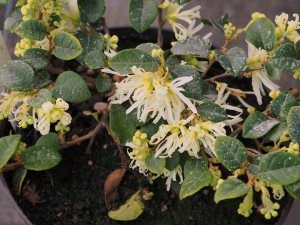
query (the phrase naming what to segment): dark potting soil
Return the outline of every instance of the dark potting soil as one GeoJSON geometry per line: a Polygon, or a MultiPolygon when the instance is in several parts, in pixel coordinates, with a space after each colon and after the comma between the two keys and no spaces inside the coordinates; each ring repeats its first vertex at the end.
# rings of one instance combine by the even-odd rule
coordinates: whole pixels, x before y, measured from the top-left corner
{"type": "MultiPolygon", "coordinates": [[[[230,200],[215,204],[213,200],[213,192],[210,188],[200,192],[194,196],[192,196],[180,202],[176,194],[165,191],[163,180],[156,180],[153,185],[148,184],[149,189],[154,192],[154,196],[152,200],[146,202],[145,210],[141,217],[135,221],[129,222],[120,222],[111,220],[107,215],[108,211],[104,199],[103,190],[103,186],[105,179],[111,171],[119,167],[119,158],[116,152],[116,149],[110,138],[105,134],[101,134],[94,146],[92,155],[88,156],[84,153],[86,145],[82,145],[74,148],[65,150],[63,154],[63,160],[59,165],[50,171],[42,172],[29,172],[25,182],[26,188],[23,188],[23,195],[15,198],[22,209],[34,225],[116,225],[120,224],[129,225],[274,225],[275,221],[266,221],[262,216],[255,212],[248,220],[237,213],[237,209],[242,199],[230,200]],[[32,206],[32,202],[37,203],[32,206]]],[[[139,189],[139,184],[142,177],[129,170],[121,183],[119,190],[120,196],[128,196],[135,192],[139,189]]],[[[284,209],[285,200],[280,204],[284,209]]]]}

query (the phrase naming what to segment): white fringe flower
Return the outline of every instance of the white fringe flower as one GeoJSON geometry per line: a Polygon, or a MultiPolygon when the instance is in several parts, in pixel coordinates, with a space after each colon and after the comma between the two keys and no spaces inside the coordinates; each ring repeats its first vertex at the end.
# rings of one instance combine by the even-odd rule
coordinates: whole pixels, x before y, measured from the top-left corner
{"type": "MultiPolygon", "coordinates": [[[[262,95],[263,95],[267,94],[265,93],[263,85],[265,86],[272,91],[275,91],[279,89],[279,86],[272,82],[265,71],[266,70],[259,69],[251,72],[252,80],[252,85],[254,93],[257,99],[258,104],[261,105],[262,103],[262,95]]],[[[248,56],[251,57],[261,57],[261,54],[265,54],[263,50],[258,49],[253,46],[252,44],[248,43],[248,56]]]]}
{"type": "Polygon", "coordinates": [[[300,36],[298,32],[296,31],[300,29],[300,27],[299,14],[293,14],[295,20],[288,21],[289,17],[289,15],[285,13],[280,14],[282,15],[277,15],[275,19],[275,23],[277,24],[276,30],[276,34],[279,39],[283,39],[285,37],[289,39],[291,41],[295,43],[296,43],[300,40],[300,36]]]}
{"type": "Polygon", "coordinates": [[[196,19],[200,19],[200,12],[201,6],[199,5],[187,10],[184,10],[185,4],[184,5],[180,5],[173,0],[172,1],[166,0],[159,7],[163,9],[167,8],[167,11],[163,18],[163,21],[168,21],[168,22],[172,28],[175,34],[176,39],[181,42],[186,40],[188,37],[192,36],[203,28],[203,24],[202,23],[197,26],[196,23],[196,19]],[[186,23],[187,27],[182,24],[182,22],[186,23]]]}
{"type": "Polygon", "coordinates": [[[58,98],[56,101],[55,106],[52,102],[48,101],[44,103],[43,104],[41,108],[37,109],[37,117],[34,116],[34,127],[43,135],[45,135],[49,133],[51,123],[55,123],[59,121],[65,126],[67,126],[71,123],[72,117],[66,112],[64,111],[68,110],[69,106],[63,99],[58,98]]]}
{"type": "Polygon", "coordinates": [[[178,165],[174,170],[170,171],[167,169],[164,170],[163,175],[164,178],[168,178],[166,180],[166,187],[167,191],[169,191],[172,183],[172,181],[177,181],[177,177],[179,177],[179,183],[180,185],[183,181],[183,178],[182,169],[180,165],[178,165]]]}
{"type": "MultiPolygon", "coordinates": [[[[137,108],[137,117],[140,121],[145,122],[148,116],[154,119],[154,123],[156,123],[161,119],[167,120],[169,122],[173,123],[179,120],[182,112],[187,106],[192,112],[196,113],[196,108],[189,98],[186,97],[181,93],[185,90],[181,87],[194,79],[188,76],[177,78],[172,81],[169,77],[168,70],[160,69],[156,72],[146,72],[142,69],[134,67],[132,69],[133,75],[122,75],[126,77],[120,83],[116,83],[116,93],[110,99],[113,104],[120,104],[132,98],[133,102],[130,108],[128,108],[126,112],[128,114],[137,108]]],[[[104,68],[103,72],[115,73],[104,68]]]]}

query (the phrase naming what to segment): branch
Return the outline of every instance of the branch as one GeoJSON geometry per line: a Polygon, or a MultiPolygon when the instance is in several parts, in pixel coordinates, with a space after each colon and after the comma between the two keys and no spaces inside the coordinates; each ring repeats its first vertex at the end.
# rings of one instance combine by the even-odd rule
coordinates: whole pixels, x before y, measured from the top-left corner
{"type": "Polygon", "coordinates": [[[212,60],[208,65],[208,66],[206,70],[201,76],[202,79],[205,78],[208,74],[210,70],[216,61],[214,60],[212,60]]]}
{"type": "Polygon", "coordinates": [[[105,33],[106,34],[110,35],[110,32],[106,22],[106,20],[103,16],[102,21],[102,23],[103,29],[105,33]]]}
{"type": "Polygon", "coordinates": [[[15,163],[8,164],[0,170],[0,173],[8,172],[16,169],[23,165],[21,162],[13,162],[15,163]]]}
{"type": "Polygon", "coordinates": [[[163,9],[159,8],[158,11],[158,30],[157,39],[157,43],[161,48],[163,45],[163,34],[162,29],[164,25],[163,18],[163,9]]]}
{"type": "Polygon", "coordinates": [[[95,129],[93,131],[93,135],[90,140],[85,152],[87,154],[92,154],[91,149],[94,143],[96,137],[99,132],[101,132],[101,130],[105,127],[107,123],[108,113],[106,110],[105,113],[104,111],[102,117],[100,121],[97,125],[95,129]]]}
{"type": "Polygon", "coordinates": [[[215,76],[208,79],[206,79],[206,81],[213,82],[215,82],[215,80],[222,78],[230,77],[231,75],[226,72],[225,73],[218,75],[215,76]]]}

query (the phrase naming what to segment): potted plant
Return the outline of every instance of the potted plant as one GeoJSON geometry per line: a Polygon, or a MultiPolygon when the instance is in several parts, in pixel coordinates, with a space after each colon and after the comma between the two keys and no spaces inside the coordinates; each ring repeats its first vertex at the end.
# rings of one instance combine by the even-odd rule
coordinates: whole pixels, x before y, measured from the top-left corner
{"type": "Polygon", "coordinates": [[[129,17],[135,31],[108,28],[104,19],[105,0],[41,0],[19,0],[5,22],[5,30],[19,35],[22,39],[16,44],[15,53],[19,58],[5,63],[0,70],[0,82],[3,87],[0,102],[0,117],[2,121],[9,121],[12,126],[1,130],[6,133],[0,140],[0,168],[13,195],[32,224],[42,225],[65,224],[117,224],[125,220],[129,224],[217,224],[243,225],[282,224],[290,206],[290,197],[299,198],[300,192],[300,120],[299,91],[295,89],[283,90],[272,81],[284,76],[293,76],[296,80],[300,78],[300,25],[298,13],[291,19],[286,13],[276,16],[274,23],[262,13],[253,13],[250,22],[243,28],[236,28],[226,15],[217,21],[200,18],[200,5],[188,9],[188,0],[165,0],[158,3],[154,0],[129,0],[129,17]],[[224,36],[224,45],[220,48],[212,48],[209,34],[197,36],[204,25],[215,26],[224,36]],[[163,26],[170,24],[175,36],[164,38],[163,26]],[[238,38],[244,38],[248,46],[248,52],[234,44],[238,38]],[[152,37],[155,30],[146,31],[157,17],[158,21],[157,39],[152,37]]]}

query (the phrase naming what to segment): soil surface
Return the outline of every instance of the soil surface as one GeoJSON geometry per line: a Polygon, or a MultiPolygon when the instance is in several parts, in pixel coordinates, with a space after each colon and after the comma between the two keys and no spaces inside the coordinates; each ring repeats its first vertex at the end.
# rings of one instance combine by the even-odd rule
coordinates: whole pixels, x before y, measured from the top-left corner
{"type": "MultiPolygon", "coordinates": [[[[262,216],[255,212],[249,220],[237,214],[237,209],[242,199],[226,201],[220,203],[216,205],[213,200],[213,191],[209,189],[202,190],[197,194],[183,201],[179,201],[176,193],[169,192],[165,191],[163,180],[156,180],[153,185],[148,185],[149,189],[154,192],[154,196],[152,200],[146,202],[145,211],[138,220],[130,222],[122,222],[112,221],[107,215],[108,211],[104,200],[103,187],[104,182],[109,173],[120,166],[119,158],[117,154],[116,149],[111,140],[106,134],[100,134],[96,142],[91,157],[85,154],[85,144],[72,149],[65,150],[62,162],[55,168],[49,171],[43,172],[29,172],[25,182],[25,186],[22,197],[16,197],[19,204],[25,213],[34,225],[115,225],[119,224],[142,225],[258,225],[273,225],[275,221],[265,221],[262,216]]],[[[123,201],[134,192],[138,190],[141,185],[145,185],[142,177],[129,169],[119,188],[119,195],[124,197],[123,201]]],[[[283,208],[286,202],[281,202],[283,208]]]]}

